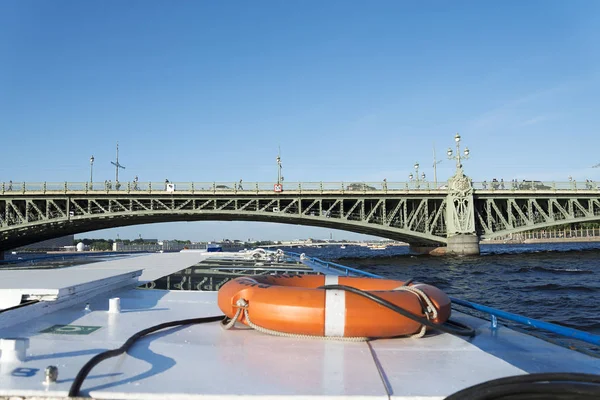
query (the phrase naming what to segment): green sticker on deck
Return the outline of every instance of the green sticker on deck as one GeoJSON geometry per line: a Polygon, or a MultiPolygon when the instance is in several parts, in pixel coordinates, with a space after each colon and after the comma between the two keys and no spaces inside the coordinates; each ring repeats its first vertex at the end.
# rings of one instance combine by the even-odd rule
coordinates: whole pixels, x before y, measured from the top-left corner
{"type": "Polygon", "coordinates": [[[68,325],[55,325],[39,332],[41,333],[64,334],[71,335],[87,335],[101,328],[100,326],[90,326],[68,325]]]}

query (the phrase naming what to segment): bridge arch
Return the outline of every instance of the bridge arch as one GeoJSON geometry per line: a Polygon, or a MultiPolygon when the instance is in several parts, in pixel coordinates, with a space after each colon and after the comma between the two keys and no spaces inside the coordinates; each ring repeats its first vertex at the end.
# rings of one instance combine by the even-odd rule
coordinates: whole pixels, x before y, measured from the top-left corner
{"type": "MultiPolygon", "coordinates": [[[[446,244],[446,238],[433,234],[435,225],[430,223],[429,230],[418,230],[428,224],[422,222],[427,218],[436,223],[431,216],[423,211],[427,200],[402,198],[390,199],[357,197],[343,200],[319,196],[310,198],[286,197],[257,199],[253,198],[208,198],[163,196],[157,199],[146,196],[125,199],[105,198],[67,198],[63,196],[53,199],[16,199],[5,205],[3,224],[0,228],[2,251],[65,234],[74,234],[103,229],[153,223],[187,221],[244,221],[269,222],[337,229],[377,236],[419,245],[440,246],[446,244]],[[398,212],[403,206],[409,211],[410,219],[398,212]],[[12,218],[13,224],[6,224],[8,215],[12,218]]],[[[437,210],[438,225],[443,223],[443,207],[437,210]]]]}

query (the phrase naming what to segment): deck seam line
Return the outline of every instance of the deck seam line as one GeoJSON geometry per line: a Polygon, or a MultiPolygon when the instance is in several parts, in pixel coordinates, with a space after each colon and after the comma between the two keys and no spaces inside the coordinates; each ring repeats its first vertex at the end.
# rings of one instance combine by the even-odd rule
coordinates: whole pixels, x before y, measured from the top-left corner
{"type": "Polygon", "coordinates": [[[366,343],[368,347],[371,354],[372,358],[380,377],[388,398],[388,400],[391,400],[391,396],[393,395],[393,390],[385,372],[378,358],[376,353],[371,344],[369,340],[366,343]]]}

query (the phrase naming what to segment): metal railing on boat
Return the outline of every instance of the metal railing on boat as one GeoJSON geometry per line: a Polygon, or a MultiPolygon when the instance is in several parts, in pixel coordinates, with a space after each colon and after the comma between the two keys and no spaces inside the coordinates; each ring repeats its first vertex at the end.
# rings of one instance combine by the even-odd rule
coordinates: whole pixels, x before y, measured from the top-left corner
{"type": "MultiPolygon", "coordinates": [[[[547,322],[508,312],[483,305],[449,296],[452,302],[461,306],[485,313],[490,315],[491,329],[497,329],[498,325],[497,318],[524,325],[556,334],[565,338],[575,339],[595,345],[600,345],[600,336],[587,332],[547,322]]],[[[329,269],[332,268],[344,272],[347,276],[351,274],[375,278],[384,278],[382,276],[339,264],[322,260],[315,257],[305,257],[305,259],[329,269]]],[[[301,254],[293,252],[284,252],[292,257],[300,257],[301,254]]]]}
{"type": "Polygon", "coordinates": [[[497,318],[501,318],[513,322],[529,326],[535,328],[551,332],[567,338],[580,340],[595,345],[600,345],[600,335],[596,335],[583,331],[531,318],[497,309],[476,303],[452,297],[450,297],[451,301],[456,304],[472,309],[489,314],[491,318],[492,329],[497,328],[497,318]]]}
{"type": "MultiPolygon", "coordinates": [[[[305,259],[322,266],[328,269],[333,269],[344,272],[346,276],[353,274],[359,275],[376,278],[382,278],[381,276],[349,267],[339,264],[333,262],[325,261],[315,257],[305,257],[305,259]]],[[[302,255],[298,253],[286,251],[285,253],[292,256],[297,257],[301,257],[302,255]]]]}

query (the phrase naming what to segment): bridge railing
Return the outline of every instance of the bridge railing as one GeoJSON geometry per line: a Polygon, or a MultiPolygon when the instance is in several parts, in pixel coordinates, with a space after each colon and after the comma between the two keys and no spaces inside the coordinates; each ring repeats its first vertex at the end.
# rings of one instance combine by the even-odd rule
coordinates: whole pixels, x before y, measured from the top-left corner
{"type": "MultiPolygon", "coordinates": [[[[122,181],[117,182],[106,181],[102,182],[2,182],[0,189],[0,193],[13,192],[20,193],[31,192],[92,192],[96,193],[109,192],[143,192],[148,193],[181,192],[204,193],[242,193],[274,192],[279,191],[275,183],[271,182],[144,182],[137,181],[129,182],[122,181]]],[[[430,191],[435,189],[435,184],[428,182],[383,182],[286,182],[282,184],[281,191],[285,192],[316,193],[333,192],[354,193],[358,194],[363,193],[405,191],[430,191]]],[[[445,190],[446,186],[438,184],[438,190],[445,190]]]]}
{"type": "Polygon", "coordinates": [[[573,190],[600,190],[600,181],[593,181],[589,180],[585,181],[569,181],[565,182],[547,181],[528,181],[524,180],[520,181],[498,181],[491,180],[493,181],[473,182],[474,189],[479,190],[504,191],[523,191],[521,190],[534,191],[573,190]]]}
{"type": "MultiPolygon", "coordinates": [[[[33,192],[86,192],[100,193],[104,192],[151,193],[163,193],[180,192],[224,194],[230,193],[243,194],[249,194],[261,192],[275,192],[279,190],[273,182],[135,182],[117,182],[105,181],[98,182],[2,182],[0,188],[0,193],[14,192],[18,193],[33,192]]],[[[281,192],[318,193],[335,192],[348,194],[410,192],[417,191],[443,193],[448,190],[446,182],[435,183],[431,182],[381,182],[283,182],[281,192]]],[[[565,190],[582,191],[600,191],[600,181],[585,181],[581,182],[515,181],[472,182],[475,190],[496,192],[527,191],[561,191],[565,190]]]]}

